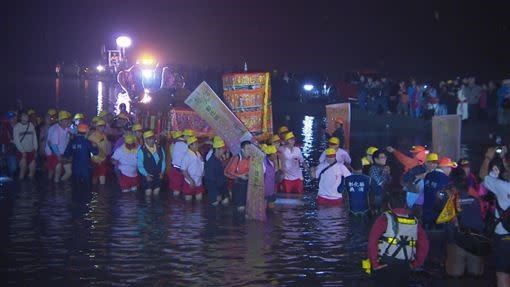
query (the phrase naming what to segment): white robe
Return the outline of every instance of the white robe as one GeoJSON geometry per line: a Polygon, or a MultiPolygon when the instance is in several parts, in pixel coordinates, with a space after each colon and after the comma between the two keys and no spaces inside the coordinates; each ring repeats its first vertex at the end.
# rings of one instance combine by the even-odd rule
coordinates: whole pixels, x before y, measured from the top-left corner
{"type": "Polygon", "coordinates": [[[459,102],[457,106],[457,115],[459,115],[461,116],[461,120],[465,120],[468,119],[468,106],[465,95],[464,94],[464,90],[462,89],[460,89],[457,94],[457,95],[459,102]]]}

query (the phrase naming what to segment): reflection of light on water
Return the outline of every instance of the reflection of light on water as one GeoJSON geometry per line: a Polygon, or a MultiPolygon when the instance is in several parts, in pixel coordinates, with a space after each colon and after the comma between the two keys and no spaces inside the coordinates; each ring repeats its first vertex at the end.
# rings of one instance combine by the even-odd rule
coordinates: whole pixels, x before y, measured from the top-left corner
{"type": "Polygon", "coordinates": [[[115,114],[119,114],[120,110],[119,111],[119,107],[121,104],[125,104],[128,114],[130,111],[130,99],[128,94],[126,93],[119,92],[117,95],[115,105],[115,114]]]}
{"type": "Polygon", "coordinates": [[[103,111],[103,83],[100,81],[98,81],[97,86],[97,114],[98,116],[100,112],[103,111]]]}
{"type": "Polygon", "coordinates": [[[60,78],[56,78],[55,81],[55,99],[56,97],[55,104],[58,109],[59,108],[59,104],[61,89],[61,82],[60,78]]]}
{"type": "Polygon", "coordinates": [[[303,137],[303,145],[302,150],[304,157],[310,157],[311,153],[312,144],[313,138],[313,133],[312,129],[314,118],[314,117],[309,116],[305,116],[303,123],[302,135],[303,137]]]}

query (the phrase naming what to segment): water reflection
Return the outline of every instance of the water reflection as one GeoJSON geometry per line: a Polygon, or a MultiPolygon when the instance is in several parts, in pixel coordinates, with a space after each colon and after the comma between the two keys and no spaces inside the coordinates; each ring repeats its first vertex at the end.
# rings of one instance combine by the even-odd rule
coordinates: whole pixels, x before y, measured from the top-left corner
{"type": "Polygon", "coordinates": [[[104,110],[104,105],[103,100],[104,102],[103,89],[103,83],[102,81],[98,81],[97,84],[97,114],[98,116],[100,112],[104,110]]]}
{"type": "Polygon", "coordinates": [[[54,92],[55,98],[55,103],[57,108],[60,108],[59,103],[60,103],[61,85],[61,79],[59,78],[55,78],[55,88],[54,92]]]}
{"type": "Polygon", "coordinates": [[[303,138],[303,145],[302,149],[303,155],[305,158],[309,158],[311,154],[311,151],[313,139],[313,131],[312,129],[314,121],[314,117],[309,116],[305,116],[303,122],[302,134],[303,138]]]}

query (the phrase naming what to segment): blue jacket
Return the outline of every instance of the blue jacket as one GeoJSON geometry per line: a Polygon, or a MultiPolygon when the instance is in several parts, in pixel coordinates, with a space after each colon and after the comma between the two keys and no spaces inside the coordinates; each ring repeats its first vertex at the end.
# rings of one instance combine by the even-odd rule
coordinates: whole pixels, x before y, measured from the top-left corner
{"type": "Polygon", "coordinates": [[[423,205],[424,211],[432,211],[434,208],[434,206],[438,192],[443,191],[448,185],[449,181],[449,177],[445,173],[441,171],[436,169],[428,174],[425,178],[424,186],[424,203],[423,205]]]}
{"type": "Polygon", "coordinates": [[[362,174],[355,174],[355,173],[345,178],[344,187],[345,191],[348,195],[349,208],[351,212],[356,213],[360,213],[365,212],[370,209],[369,202],[369,196],[374,190],[373,186],[374,182],[369,176],[362,174]]]}
{"type": "Polygon", "coordinates": [[[72,157],[72,167],[73,171],[82,170],[87,170],[91,168],[91,154],[96,155],[99,153],[98,148],[93,146],[92,143],[81,134],[72,139],[69,143],[64,153],[64,157],[72,157]]]}

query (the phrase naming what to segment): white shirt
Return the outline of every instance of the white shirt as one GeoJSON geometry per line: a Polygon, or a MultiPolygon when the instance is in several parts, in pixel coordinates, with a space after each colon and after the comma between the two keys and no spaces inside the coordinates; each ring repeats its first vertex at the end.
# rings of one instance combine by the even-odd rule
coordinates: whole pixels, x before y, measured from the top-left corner
{"type": "Polygon", "coordinates": [[[38,149],[38,143],[35,128],[30,122],[25,125],[18,123],[14,126],[13,131],[13,141],[17,148],[19,152],[32,152],[38,149]]]}
{"type": "Polygon", "coordinates": [[[46,146],[45,151],[48,156],[53,154],[53,153],[50,147],[53,145],[56,145],[58,149],[58,154],[56,155],[63,155],[65,151],[69,141],[69,134],[67,130],[68,129],[64,129],[57,123],[49,127],[46,146]]]}
{"type": "Polygon", "coordinates": [[[171,153],[172,159],[172,165],[176,166],[182,169],[182,163],[184,158],[188,152],[188,147],[186,143],[182,141],[176,141],[172,147],[171,153]]]}
{"type": "MultiPolygon", "coordinates": [[[[500,207],[504,210],[510,207],[510,183],[499,179],[490,175],[487,175],[484,180],[483,185],[493,193],[495,194],[498,203],[500,207]]],[[[506,230],[500,222],[495,229],[495,233],[501,235],[509,234],[510,230],[506,230]]],[[[496,208],[496,219],[500,216],[498,211],[496,208]]]]}
{"type": "MultiPolygon", "coordinates": [[[[342,177],[346,177],[352,174],[349,171],[344,165],[337,162],[337,163],[332,166],[325,171],[321,176],[319,183],[319,187],[318,196],[328,199],[332,199],[333,200],[337,199],[342,198],[342,194],[337,191],[342,181],[342,177]]],[[[326,162],[322,162],[317,168],[315,177],[319,178],[320,173],[330,165],[326,162]]]]}
{"type": "MultiPolygon", "coordinates": [[[[181,170],[187,172],[193,180],[197,186],[202,186],[202,179],[204,175],[204,163],[201,156],[199,152],[195,153],[189,149],[182,161],[181,170]]],[[[185,179],[188,184],[191,183],[186,179],[185,179]]]]}
{"type": "Polygon", "coordinates": [[[118,167],[122,174],[129,177],[135,177],[137,174],[137,152],[138,148],[134,148],[134,152],[128,152],[123,144],[120,148],[117,148],[113,154],[112,159],[119,161],[118,167]]]}
{"type": "Polygon", "coordinates": [[[284,174],[284,180],[295,180],[299,179],[303,180],[303,174],[300,165],[304,160],[300,148],[294,147],[291,151],[287,146],[280,147],[279,152],[281,156],[282,170],[284,174]]]}
{"type": "MultiPolygon", "coordinates": [[[[349,164],[351,163],[351,159],[348,153],[344,150],[340,148],[339,148],[336,153],[336,159],[338,163],[345,164],[349,164]]],[[[319,159],[319,163],[322,163],[326,161],[326,156],[325,151],[323,151],[319,159]]]]}

